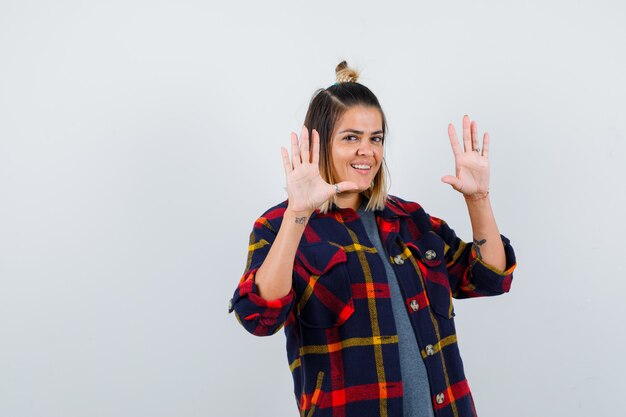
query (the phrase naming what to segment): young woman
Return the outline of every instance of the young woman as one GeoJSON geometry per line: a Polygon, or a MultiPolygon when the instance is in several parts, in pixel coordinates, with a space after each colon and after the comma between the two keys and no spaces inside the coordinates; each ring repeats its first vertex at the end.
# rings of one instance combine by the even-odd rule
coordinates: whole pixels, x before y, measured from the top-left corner
{"type": "Polygon", "coordinates": [[[515,264],[514,252],[507,239],[499,234],[489,199],[489,136],[484,134],[481,150],[476,123],[463,117],[463,149],[459,143],[453,125],[447,129],[456,163],[456,175],[441,178],[464,196],[473,230],[473,245],[461,241],[444,221],[428,215],[420,205],[387,194],[384,157],[386,118],[374,93],[357,82],[357,73],[343,62],[336,68],[337,83],[316,93],[311,101],[300,137],[291,133],[291,155],[282,148],[288,200],[266,211],[255,223],[250,239],[248,263],[230,305],[242,325],[254,335],[272,335],[284,326],[289,364],[293,376],[296,401],[302,416],[368,417],[373,416],[476,416],[475,409],[457,345],[451,297],[460,298],[496,295],[509,291],[515,264]]]}

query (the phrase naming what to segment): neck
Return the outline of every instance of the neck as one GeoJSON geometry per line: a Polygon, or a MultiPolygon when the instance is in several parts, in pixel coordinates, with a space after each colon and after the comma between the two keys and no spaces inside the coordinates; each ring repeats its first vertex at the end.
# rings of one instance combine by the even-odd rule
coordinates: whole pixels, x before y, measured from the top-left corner
{"type": "Polygon", "coordinates": [[[358,192],[345,192],[338,195],[336,199],[338,207],[343,208],[351,208],[356,211],[360,206],[362,199],[362,195],[358,192]]]}

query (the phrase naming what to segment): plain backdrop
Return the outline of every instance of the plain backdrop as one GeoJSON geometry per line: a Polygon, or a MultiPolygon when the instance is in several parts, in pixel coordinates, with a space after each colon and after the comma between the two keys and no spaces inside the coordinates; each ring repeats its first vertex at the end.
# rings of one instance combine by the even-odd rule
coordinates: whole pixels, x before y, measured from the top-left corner
{"type": "Polygon", "coordinates": [[[459,344],[480,417],[613,416],[623,413],[626,289],[625,252],[626,6],[623,1],[328,1],[84,1],[0,0],[0,417],[297,416],[283,332],[263,339],[246,333],[226,307],[245,266],[249,231],[258,214],[286,198],[280,150],[299,129],[313,91],[334,83],[334,66],[343,58],[362,71],[361,81],[378,95],[390,123],[386,152],[392,179],[391,193],[421,203],[429,213],[445,219],[465,241],[472,235],[463,199],[439,178],[455,170],[445,127],[468,114],[491,135],[492,202],[501,231],[512,240],[519,262],[510,294],[455,302],[459,344]]]}

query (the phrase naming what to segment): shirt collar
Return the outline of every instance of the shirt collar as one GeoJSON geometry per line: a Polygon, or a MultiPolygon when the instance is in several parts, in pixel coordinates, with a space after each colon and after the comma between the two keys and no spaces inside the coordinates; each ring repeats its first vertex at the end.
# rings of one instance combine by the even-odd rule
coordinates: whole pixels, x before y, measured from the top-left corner
{"type": "MultiPolygon", "coordinates": [[[[395,197],[389,196],[383,209],[374,211],[375,215],[386,220],[392,220],[398,218],[409,217],[410,215],[396,199],[395,197]]],[[[331,217],[338,216],[344,221],[350,221],[358,218],[357,212],[351,208],[341,208],[332,203],[331,204],[328,212],[326,215],[331,217]]],[[[325,216],[318,212],[320,211],[315,211],[317,216],[325,216]]]]}

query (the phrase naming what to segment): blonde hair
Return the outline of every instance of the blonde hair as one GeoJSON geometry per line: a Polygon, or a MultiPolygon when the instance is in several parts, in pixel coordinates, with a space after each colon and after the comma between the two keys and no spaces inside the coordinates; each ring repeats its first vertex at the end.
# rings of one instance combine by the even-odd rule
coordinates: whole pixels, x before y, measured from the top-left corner
{"type": "MultiPolygon", "coordinates": [[[[305,119],[305,124],[311,133],[313,129],[317,130],[320,136],[320,175],[327,182],[331,184],[336,183],[332,170],[332,136],[338,121],[348,109],[355,106],[372,107],[380,111],[383,124],[383,139],[387,130],[386,118],[376,96],[365,86],[357,82],[360,75],[358,71],[349,67],[345,60],[337,65],[335,70],[337,82],[326,89],[318,89],[312,98],[305,119]]],[[[365,210],[383,210],[388,196],[388,171],[384,157],[381,166],[374,179],[371,188],[360,193],[369,200],[365,210]]],[[[324,213],[328,212],[332,205],[337,203],[337,197],[333,197],[320,206],[320,211],[324,213]]]]}
{"type": "Polygon", "coordinates": [[[337,65],[335,69],[336,77],[336,82],[338,83],[353,82],[357,82],[360,75],[359,71],[348,66],[346,61],[342,61],[337,65]]]}

